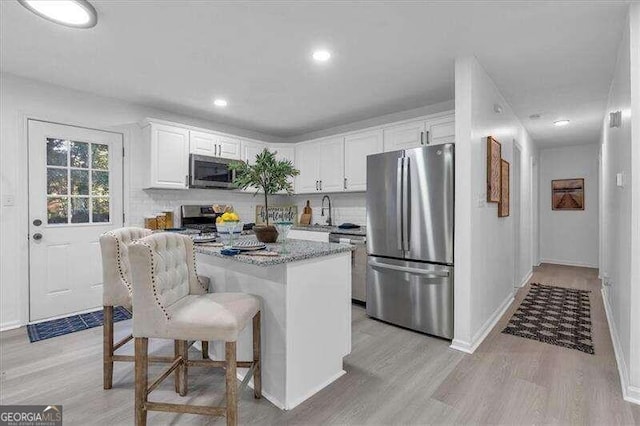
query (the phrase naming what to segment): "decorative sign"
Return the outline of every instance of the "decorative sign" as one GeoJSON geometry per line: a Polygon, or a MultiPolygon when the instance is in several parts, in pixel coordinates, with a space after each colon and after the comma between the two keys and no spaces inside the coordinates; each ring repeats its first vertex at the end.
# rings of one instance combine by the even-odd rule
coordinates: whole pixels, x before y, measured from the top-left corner
{"type": "Polygon", "coordinates": [[[510,189],[509,185],[510,173],[510,165],[508,161],[501,159],[501,195],[500,200],[498,204],[498,217],[506,217],[510,215],[510,189]]]}
{"type": "Polygon", "coordinates": [[[584,210],[584,178],[572,179],[552,180],[552,210],[584,210]]]}
{"type": "Polygon", "coordinates": [[[487,202],[499,202],[501,197],[501,144],[490,135],[487,139],[487,202]]]}
{"type": "MultiPolygon", "coordinates": [[[[270,224],[274,224],[277,222],[291,222],[296,226],[298,223],[298,209],[296,205],[291,205],[289,206],[269,206],[268,212],[270,224]]],[[[256,216],[255,221],[256,225],[266,224],[266,213],[264,205],[256,205],[256,216]]]]}

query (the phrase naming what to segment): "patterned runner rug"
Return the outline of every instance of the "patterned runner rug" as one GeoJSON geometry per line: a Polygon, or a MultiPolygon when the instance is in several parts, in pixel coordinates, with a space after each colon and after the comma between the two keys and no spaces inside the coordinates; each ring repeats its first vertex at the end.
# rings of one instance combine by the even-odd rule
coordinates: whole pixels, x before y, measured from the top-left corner
{"type": "MultiPolygon", "coordinates": [[[[27,325],[28,336],[31,343],[95,327],[103,325],[103,309],[95,311],[71,316],[34,324],[27,325]]],[[[118,306],[114,308],[113,321],[117,322],[129,319],[132,317],[130,312],[123,307],[118,306]]]]}
{"type": "Polygon", "coordinates": [[[527,295],[511,318],[503,333],[514,335],[585,352],[594,355],[594,350],[591,335],[591,319],[589,295],[590,291],[564,288],[538,284],[531,284],[531,288],[527,295]]]}

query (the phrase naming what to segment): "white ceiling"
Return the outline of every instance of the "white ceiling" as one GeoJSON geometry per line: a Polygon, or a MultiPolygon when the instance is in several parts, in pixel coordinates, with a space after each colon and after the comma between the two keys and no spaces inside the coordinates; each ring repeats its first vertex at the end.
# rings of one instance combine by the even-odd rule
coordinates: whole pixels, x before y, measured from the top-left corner
{"type": "Polygon", "coordinates": [[[477,56],[540,146],[597,142],[628,4],[624,2],[461,2],[396,2],[301,1],[255,2],[155,1],[91,1],[99,15],[98,26],[89,30],[68,29],[38,18],[15,1],[1,1],[2,46],[1,71],[199,117],[280,137],[290,137],[367,118],[449,100],[454,98],[454,57],[471,53],[477,56]],[[309,58],[316,47],[326,47],[334,53],[330,63],[319,65],[309,58]],[[227,98],[230,105],[222,111],[211,104],[217,95],[227,98]],[[550,122],[558,118],[569,118],[572,125],[556,129],[550,122]],[[533,122],[528,115],[541,112],[543,118],[533,122]]]}

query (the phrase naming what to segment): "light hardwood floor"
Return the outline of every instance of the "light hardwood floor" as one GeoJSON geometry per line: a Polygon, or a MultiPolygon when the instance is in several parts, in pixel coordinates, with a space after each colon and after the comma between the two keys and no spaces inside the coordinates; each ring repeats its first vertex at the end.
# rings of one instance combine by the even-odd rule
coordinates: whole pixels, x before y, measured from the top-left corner
{"type": "MultiPolygon", "coordinates": [[[[531,282],[536,282],[591,290],[593,337],[596,355],[592,355],[501,333],[504,326],[526,292],[526,288],[518,290],[514,305],[473,355],[466,355],[448,348],[448,342],[391,326],[368,318],[361,307],[353,307],[353,351],[345,360],[346,375],[293,410],[284,413],[265,400],[255,401],[249,388],[240,395],[239,424],[274,425],[381,424],[640,424],[640,407],[623,402],[616,365],[595,269],[545,265],[536,269],[531,282]]],[[[31,344],[22,328],[0,334],[0,403],[5,404],[63,404],[65,425],[133,424],[133,364],[116,363],[113,390],[102,390],[102,329],[97,328],[31,344]]],[[[224,391],[224,376],[222,372],[190,368],[190,394],[182,399],[174,393],[172,380],[168,380],[150,396],[156,400],[205,404],[219,404],[224,391]]],[[[176,415],[169,413],[149,413],[149,424],[224,424],[224,420],[192,415],[176,415]]],[[[152,341],[150,352],[171,354],[174,346],[170,342],[152,341]]],[[[116,323],[116,338],[125,335],[130,329],[129,322],[116,323]]],[[[162,367],[151,366],[150,378],[162,367]]]]}

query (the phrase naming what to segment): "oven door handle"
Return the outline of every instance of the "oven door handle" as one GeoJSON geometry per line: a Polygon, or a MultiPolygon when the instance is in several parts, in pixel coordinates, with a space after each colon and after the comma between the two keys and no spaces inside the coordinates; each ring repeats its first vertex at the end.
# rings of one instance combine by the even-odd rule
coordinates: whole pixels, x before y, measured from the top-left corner
{"type": "Polygon", "coordinates": [[[368,263],[371,267],[376,268],[386,269],[408,273],[418,275],[429,277],[449,277],[449,271],[433,271],[416,268],[406,267],[395,265],[385,264],[370,260],[368,263]]]}

